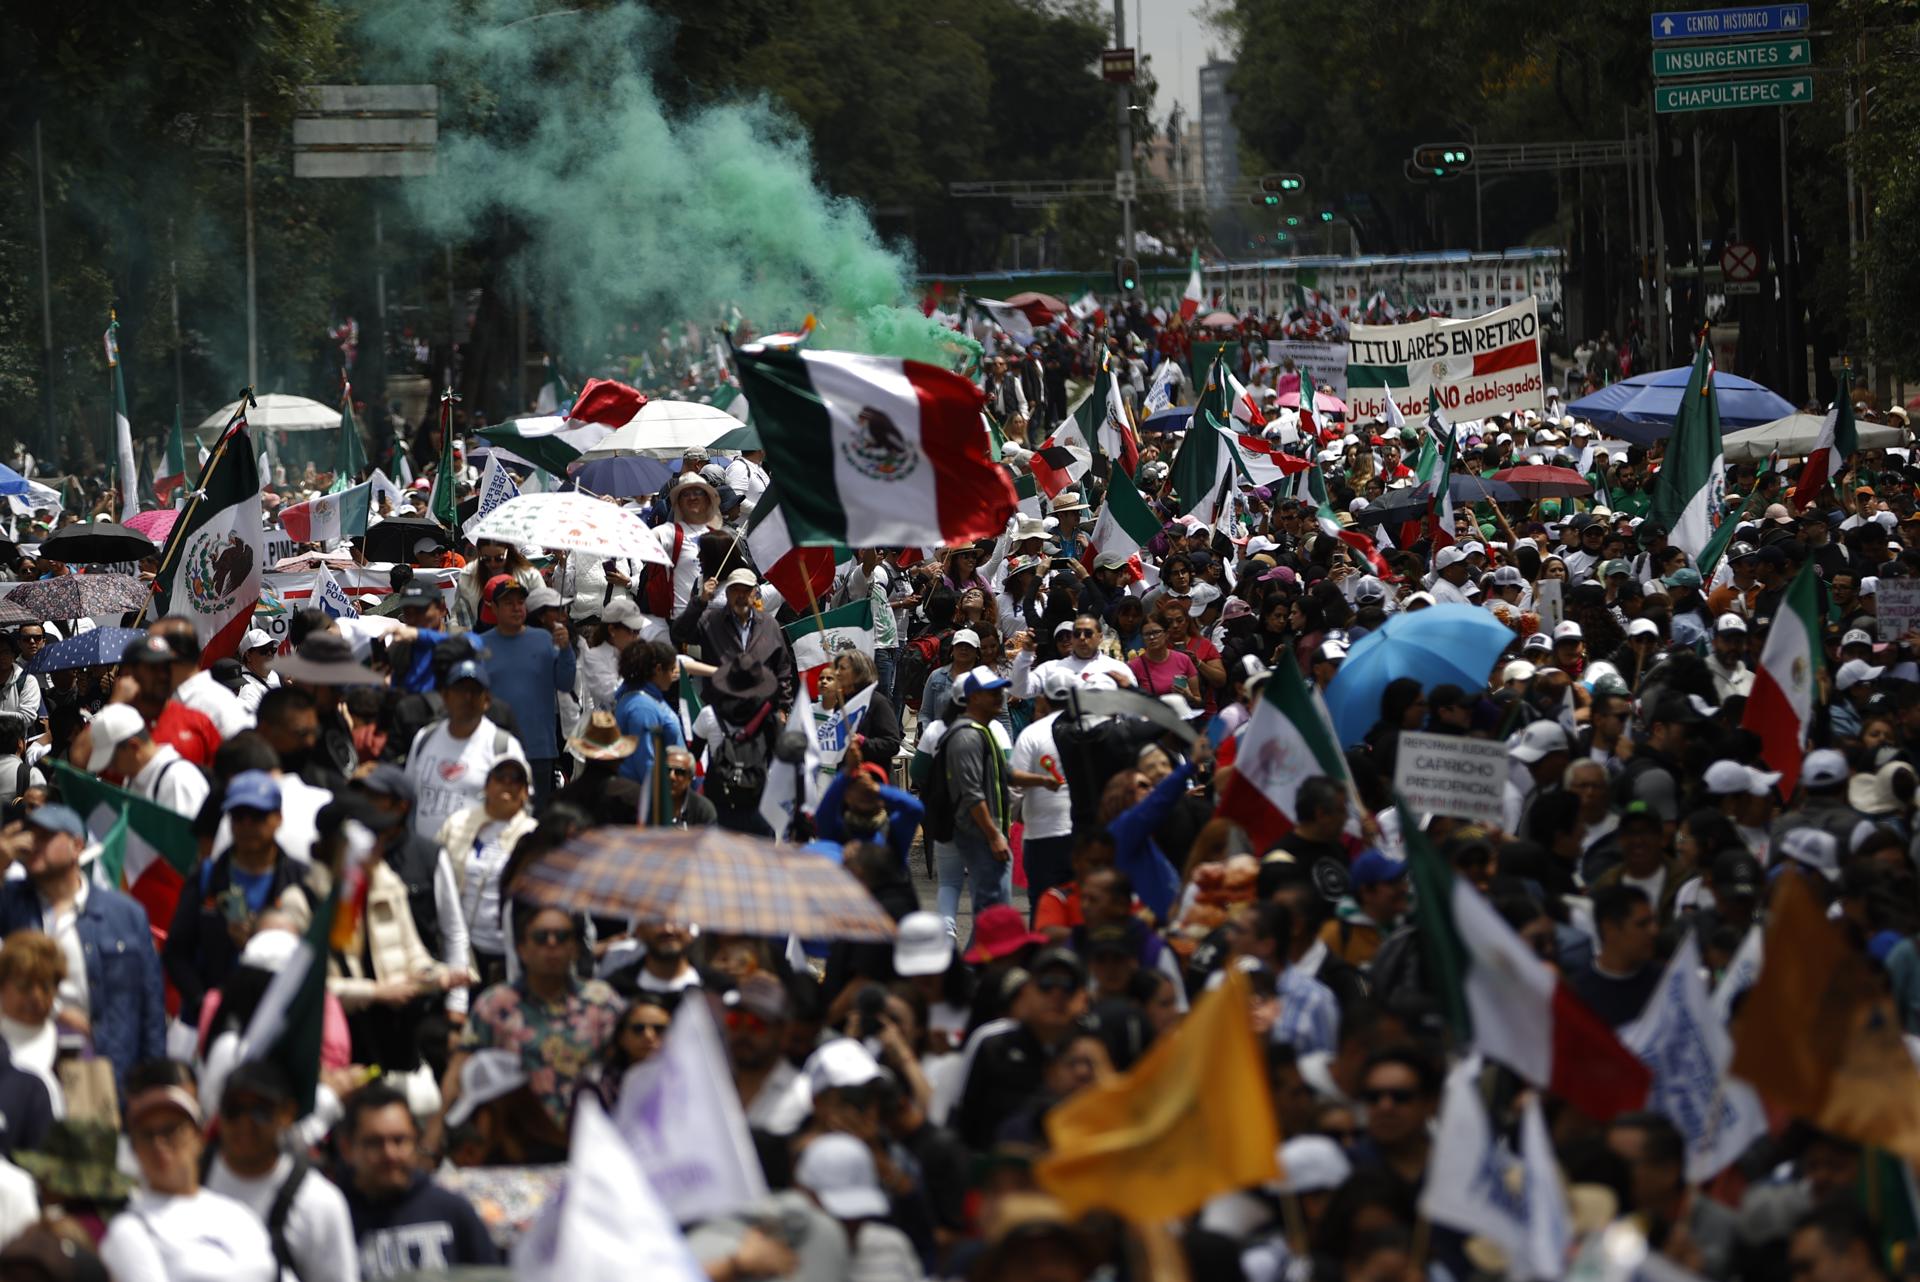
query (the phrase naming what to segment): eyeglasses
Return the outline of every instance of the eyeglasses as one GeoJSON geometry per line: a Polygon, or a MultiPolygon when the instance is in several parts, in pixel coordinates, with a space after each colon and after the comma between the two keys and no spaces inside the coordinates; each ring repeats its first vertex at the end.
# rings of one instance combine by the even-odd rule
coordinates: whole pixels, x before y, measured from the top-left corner
{"type": "Polygon", "coordinates": [[[547,929],[543,930],[529,930],[527,938],[531,943],[541,946],[554,946],[569,943],[573,940],[573,932],[569,929],[547,929]]]}
{"type": "Polygon", "coordinates": [[[1361,1096],[1362,1101],[1369,1104],[1388,1102],[1398,1105],[1410,1104],[1418,1098],[1418,1092],[1410,1088],[1376,1088],[1362,1091],[1361,1096]]]}

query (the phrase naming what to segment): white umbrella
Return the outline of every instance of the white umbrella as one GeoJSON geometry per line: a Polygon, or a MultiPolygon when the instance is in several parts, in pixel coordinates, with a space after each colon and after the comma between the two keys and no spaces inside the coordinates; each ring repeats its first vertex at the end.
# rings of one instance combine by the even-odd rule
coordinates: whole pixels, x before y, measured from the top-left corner
{"type": "MultiPolygon", "coordinates": [[[[1723,436],[1723,450],[1727,459],[1734,462],[1754,462],[1765,458],[1777,449],[1785,458],[1801,458],[1809,454],[1817,444],[1824,421],[1822,415],[1792,414],[1780,419],[1723,436]]],[[[1907,435],[1901,428],[1857,421],[1856,428],[1860,449],[1896,448],[1907,444],[1907,435]]]]}
{"type": "Polygon", "coordinates": [[[656,534],[632,513],[605,500],[574,492],[527,494],[508,499],[465,530],[471,541],[497,540],[517,545],[576,551],[592,555],[669,565],[671,561],[656,534]]]}
{"type": "Polygon", "coordinates": [[[647,402],[634,418],[584,452],[583,457],[588,460],[633,456],[640,456],[677,461],[691,448],[708,448],[715,439],[740,427],[740,421],[726,411],[708,404],[686,401],[656,400],[647,402]]]}
{"type": "MultiPolygon", "coordinates": [[[[286,394],[269,393],[256,396],[257,405],[248,409],[247,418],[250,427],[256,431],[270,430],[296,432],[338,429],[341,425],[341,408],[337,405],[329,405],[304,397],[286,394]]],[[[202,421],[195,429],[196,434],[204,438],[216,436],[231,420],[240,403],[236,401],[225,406],[202,421]]]]}

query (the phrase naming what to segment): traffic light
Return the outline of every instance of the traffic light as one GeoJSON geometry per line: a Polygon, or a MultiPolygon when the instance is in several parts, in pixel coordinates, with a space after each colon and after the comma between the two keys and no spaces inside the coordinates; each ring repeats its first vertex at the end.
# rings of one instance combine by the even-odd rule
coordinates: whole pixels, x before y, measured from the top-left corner
{"type": "Polygon", "coordinates": [[[1418,147],[1414,150],[1412,163],[1414,167],[1432,178],[1441,179],[1459,176],[1473,165],[1473,151],[1469,145],[1462,143],[1447,144],[1429,144],[1418,147]]]}
{"type": "Polygon", "coordinates": [[[1248,204],[1258,208],[1269,208],[1279,206],[1281,197],[1271,193],[1254,193],[1248,197],[1248,204]]]}
{"type": "Polygon", "coordinates": [[[1116,288],[1123,294],[1130,294],[1138,290],[1138,265],[1136,260],[1130,257],[1122,257],[1115,260],[1114,277],[1116,288]]]}
{"type": "Polygon", "coordinates": [[[1297,192],[1304,188],[1304,180],[1300,175],[1289,173],[1264,175],[1260,180],[1260,188],[1265,192],[1286,193],[1297,192]]]}
{"type": "Polygon", "coordinates": [[[1285,219],[1287,227],[1296,227],[1300,225],[1300,221],[1299,217],[1290,215],[1285,219]]]}
{"type": "Polygon", "coordinates": [[[1322,223],[1330,223],[1334,221],[1335,215],[1333,211],[1329,210],[1321,210],[1319,213],[1319,218],[1322,223]]]}

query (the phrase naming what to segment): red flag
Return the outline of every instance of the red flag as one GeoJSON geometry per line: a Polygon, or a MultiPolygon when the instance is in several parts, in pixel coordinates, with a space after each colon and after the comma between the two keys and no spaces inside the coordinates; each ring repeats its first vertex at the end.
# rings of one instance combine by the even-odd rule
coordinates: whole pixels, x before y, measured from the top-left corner
{"type": "Polygon", "coordinates": [[[617,429],[631,421],[648,399],[634,388],[612,380],[591,377],[587,382],[567,416],[570,420],[596,423],[617,429]]]}

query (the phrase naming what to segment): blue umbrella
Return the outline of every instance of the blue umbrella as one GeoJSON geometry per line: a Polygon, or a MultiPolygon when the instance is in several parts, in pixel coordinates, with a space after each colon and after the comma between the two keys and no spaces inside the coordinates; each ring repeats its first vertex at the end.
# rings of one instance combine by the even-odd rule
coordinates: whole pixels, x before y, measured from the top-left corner
{"type": "Polygon", "coordinates": [[[672,464],[653,458],[638,456],[623,456],[589,461],[576,467],[568,477],[578,488],[609,497],[640,497],[654,494],[665,488],[678,469],[672,464]]]}
{"type": "Polygon", "coordinates": [[[1186,430],[1193,413],[1192,407],[1173,407],[1159,411],[1143,420],[1141,425],[1143,430],[1153,432],[1173,432],[1186,430]]]}
{"type": "Polygon", "coordinates": [[[1484,609],[1455,603],[1391,615],[1383,626],[1355,643],[1325,693],[1325,700],[1342,746],[1357,745],[1380,718],[1382,693],[1391,681],[1404,676],[1418,679],[1426,691],[1440,684],[1456,684],[1471,692],[1481,690],[1501,653],[1515,640],[1516,634],[1484,609]]]}
{"type": "MultiPolygon", "coordinates": [[[[1566,412],[1630,442],[1646,446],[1663,439],[1671,432],[1691,370],[1691,365],[1633,376],[1570,403],[1566,412]]],[[[1724,371],[1714,372],[1714,388],[1722,427],[1728,431],[1772,422],[1795,412],[1792,404],[1760,384],[1724,371]]]]}
{"type": "Polygon", "coordinates": [[[4,464],[0,464],[0,496],[12,496],[29,494],[31,488],[30,483],[18,473],[4,464]]]}
{"type": "Polygon", "coordinates": [[[113,627],[100,627],[57,641],[43,648],[24,668],[29,673],[38,674],[71,669],[111,665],[118,662],[127,646],[145,634],[143,630],[113,627]]]}

